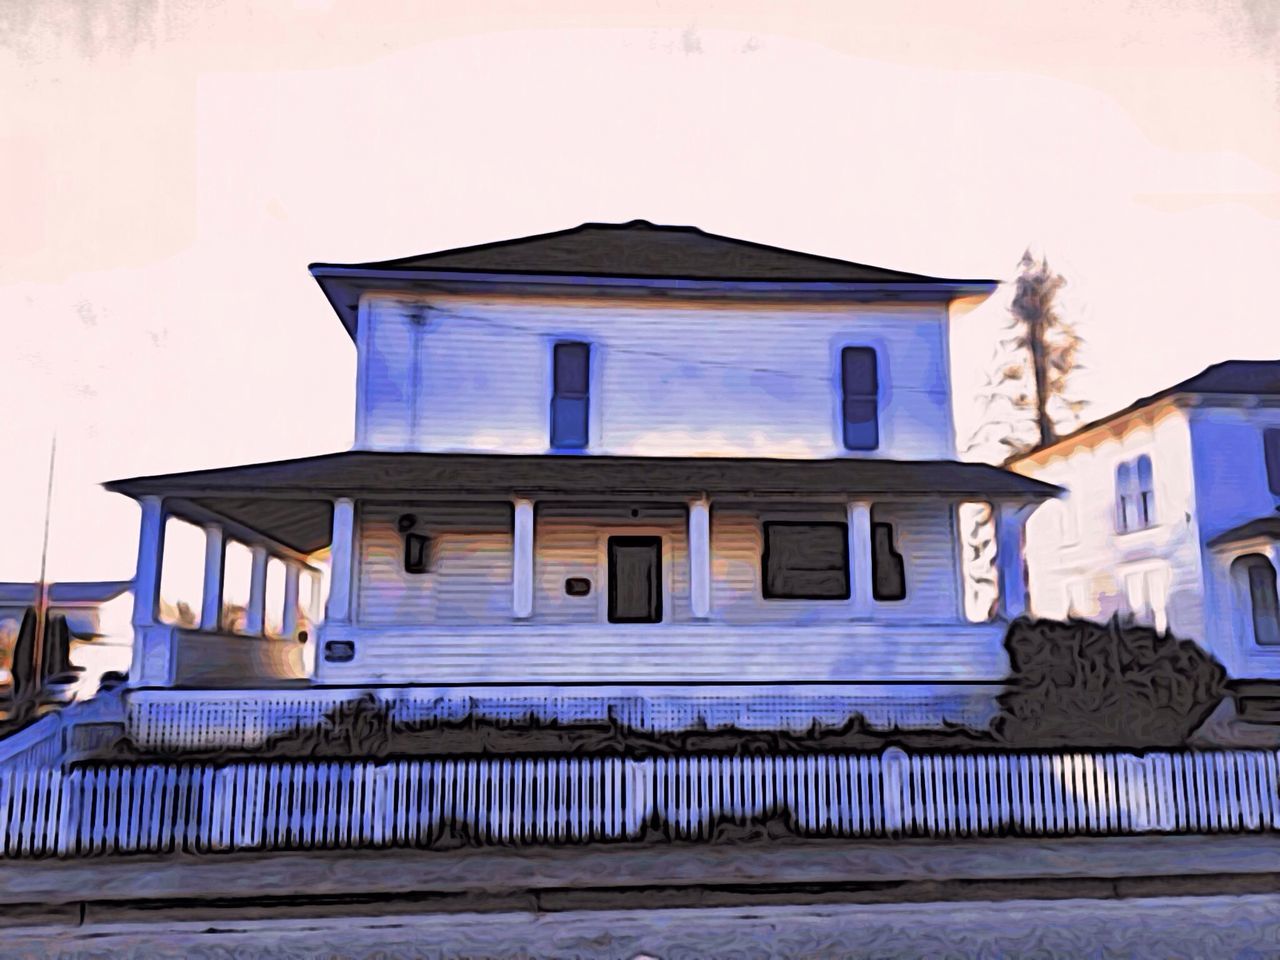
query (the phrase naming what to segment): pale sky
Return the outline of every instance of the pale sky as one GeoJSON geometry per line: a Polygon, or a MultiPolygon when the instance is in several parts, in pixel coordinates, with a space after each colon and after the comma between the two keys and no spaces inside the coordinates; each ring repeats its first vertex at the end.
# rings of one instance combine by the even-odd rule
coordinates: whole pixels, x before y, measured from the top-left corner
{"type": "MultiPolygon", "coordinates": [[[[354,349],[305,267],[309,261],[375,260],[602,221],[644,218],[914,272],[1009,279],[1029,243],[1069,278],[1064,306],[1088,341],[1078,390],[1098,416],[1224,358],[1280,358],[1280,328],[1272,289],[1280,262],[1280,5],[1272,0],[1180,2],[678,2],[294,2],[228,3],[11,1],[0,4],[0,313],[5,335],[0,434],[7,460],[0,500],[0,579],[33,579],[38,570],[49,435],[60,437],[49,569],[55,579],[128,578],[136,550],[136,506],[97,487],[107,479],[345,450],[352,442],[354,349]]],[[[985,368],[1008,295],[1001,294],[961,323],[953,346],[960,435],[974,426],[969,399],[985,368]]]]}

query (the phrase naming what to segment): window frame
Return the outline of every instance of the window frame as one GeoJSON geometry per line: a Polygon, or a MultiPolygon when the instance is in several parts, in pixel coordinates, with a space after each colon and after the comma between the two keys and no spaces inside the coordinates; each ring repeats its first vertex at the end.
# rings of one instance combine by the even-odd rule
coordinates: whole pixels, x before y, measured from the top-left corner
{"type": "Polygon", "coordinates": [[[906,559],[895,543],[895,525],[888,521],[881,521],[873,519],[871,525],[871,558],[870,569],[872,592],[872,597],[876,602],[889,603],[904,602],[909,594],[906,559]],[[887,551],[896,567],[901,583],[900,592],[887,592],[882,590],[879,576],[883,562],[878,546],[877,532],[887,530],[887,551]]]}
{"type": "Polygon", "coordinates": [[[1114,523],[1116,534],[1121,535],[1139,532],[1157,526],[1156,496],[1153,461],[1148,453],[1142,453],[1117,463],[1114,472],[1114,523]]]}
{"type": "Polygon", "coordinates": [[[838,356],[839,390],[839,419],[842,449],[849,452],[869,452],[881,449],[882,443],[881,427],[882,389],[881,351],[874,346],[864,343],[841,344],[838,356]],[[870,419],[857,421],[858,426],[870,424],[871,441],[851,443],[850,419],[848,413],[851,404],[870,404],[872,412],[870,419]],[[870,357],[870,386],[858,391],[851,390],[848,358],[853,352],[870,357]]]}
{"type": "Polygon", "coordinates": [[[1262,432],[1264,463],[1269,491],[1273,496],[1280,497],[1280,427],[1266,427],[1262,432]]]}
{"type": "Polygon", "coordinates": [[[1277,571],[1275,563],[1264,553],[1253,551],[1236,557],[1232,560],[1230,568],[1240,590],[1239,595],[1246,606],[1243,613],[1254,647],[1280,652],[1280,587],[1277,583],[1277,571]],[[1270,614],[1274,639],[1264,641],[1259,638],[1265,631],[1259,629],[1261,614],[1269,612],[1260,610],[1254,588],[1253,570],[1264,567],[1265,581],[1270,587],[1270,614]]]}
{"type": "Polygon", "coordinates": [[[583,339],[557,338],[551,343],[550,384],[550,398],[548,408],[548,440],[550,449],[558,451],[577,451],[589,449],[591,443],[592,406],[591,402],[592,372],[595,352],[592,342],[583,339]],[[584,354],[583,386],[581,390],[561,391],[560,386],[560,358],[562,348],[581,348],[584,354]],[[582,442],[567,442],[557,434],[558,412],[562,403],[580,403],[582,411],[582,442]]]}
{"type": "MultiPolygon", "coordinates": [[[[852,595],[852,573],[850,563],[847,521],[833,520],[766,520],[761,522],[761,553],[760,566],[762,598],[767,601],[849,601],[852,595]],[[843,579],[843,593],[838,595],[822,593],[789,593],[781,594],[772,592],[770,582],[771,532],[775,527],[795,528],[800,527],[822,527],[837,528],[841,534],[841,555],[843,579]]],[[[802,573],[829,572],[835,568],[790,568],[802,573]]]]}

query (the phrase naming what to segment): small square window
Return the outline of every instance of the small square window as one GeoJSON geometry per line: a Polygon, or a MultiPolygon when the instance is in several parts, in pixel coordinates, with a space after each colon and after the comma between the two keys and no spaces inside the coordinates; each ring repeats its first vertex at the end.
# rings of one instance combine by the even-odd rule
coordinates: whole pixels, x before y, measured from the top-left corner
{"type": "Polygon", "coordinates": [[[764,523],[763,582],[764,597],[768,599],[848,599],[850,595],[847,531],[847,524],[835,522],[801,522],[780,521],[764,523]]]}

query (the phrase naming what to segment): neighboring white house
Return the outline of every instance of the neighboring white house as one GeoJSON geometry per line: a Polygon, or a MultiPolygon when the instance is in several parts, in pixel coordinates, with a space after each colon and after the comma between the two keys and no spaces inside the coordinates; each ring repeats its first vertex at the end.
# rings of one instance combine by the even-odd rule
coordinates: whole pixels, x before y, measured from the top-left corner
{"type": "Polygon", "coordinates": [[[1011,462],[1013,470],[1067,488],[1068,496],[1038,508],[1026,526],[1031,608],[1039,616],[1105,618],[1117,613],[1201,642],[1237,677],[1280,677],[1280,615],[1277,610],[1277,572],[1280,556],[1280,361],[1227,361],[1011,462]]]}
{"type": "Polygon", "coordinates": [[[709,235],[695,228],[634,223],[585,225],[563,232],[379,263],[310,267],[358,349],[354,450],[295,460],[117,481],[106,486],[139,500],[142,510],[132,683],[136,686],[268,686],[280,680],[347,688],[404,683],[463,698],[601,711],[623,699],[688,719],[724,707],[737,722],[839,720],[858,710],[901,721],[969,718],[986,708],[1008,665],[1001,641],[1008,618],[1023,611],[1021,527],[1027,513],[1057,489],[1006,470],[956,461],[947,345],[952,318],[992,293],[994,282],[923,277],[709,235]],[[977,500],[997,507],[1003,599],[994,621],[971,623],[965,615],[958,507],[977,500]],[[205,529],[205,574],[198,626],[160,622],[157,603],[166,527],[177,518],[205,529]],[[243,614],[229,630],[227,596],[232,542],[243,555],[243,614]],[[323,574],[328,603],[317,635],[323,574]]]}

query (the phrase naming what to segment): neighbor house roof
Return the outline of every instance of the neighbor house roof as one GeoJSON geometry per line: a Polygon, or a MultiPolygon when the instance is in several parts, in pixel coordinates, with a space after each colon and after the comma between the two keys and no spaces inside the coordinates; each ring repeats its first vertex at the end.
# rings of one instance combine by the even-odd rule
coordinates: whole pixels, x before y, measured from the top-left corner
{"type": "Polygon", "coordinates": [[[1048,444],[1041,445],[1029,451],[1009,458],[1007,464],[1014,464],[1037,454],[1073,440],[1100,426],[1126,416],[1158,401],[1178,395],[1267,396],[1280,397],[1280,360],[1228,360],[1210,366],[1193,376],[1138,400],[1106,416],[1090,422],[1048,444]]]}
{"type": "MultiPolygon", "coordinates": [[[[49,599],[51,603],[101,603],[111,600],[132,588],[132,581],[81,581],[53,583],[49,585],[49,599]]],[[[0,604],[30,603],[34,601],[37,584],[33,582],[0,582],[0,604]]]]}
{"type": "Polygon", "coordinates": [[[991,293],[996,281],[948,279],[884,268],[712,234],[692,226],[657,225],[640,219],[624,223],[586,223],[566,230],[376,262],[310,264],[310,270],[349,329],[354,331],[354,310],[360,289],[372,284],[405,283],[417,275],[464,279],[510,280],[516,278],[589,278],[643,281],[850,285],[899,287],[938,294],[991,293]]]}
{"type": "Polygon", "coordinates": [[[1208,543],[1209,547],[1214,547],[1257,538],[1280,540],[1280,515],[1268,515],[1247,522],[1230,529],[1212,538],[1208,543]]]}
{"type": "Polygon", "coordinates": [[[849,458],[814,460],[749,458],[711,458],[409,453],[352,451],[300,459],[112,481],[105,488],[132,496],[159,495],[184,499],[272,536],[294,549],[309,553],[329,543],[332,498],[342,496],[496,499],[513,495],[570,495],[584,499],[745,495],[792,496],[810,494],[1004,497],[1039,500],[1058,495],[1058,487],[984,464],[949,461],[905,461],[849,458]]]}

